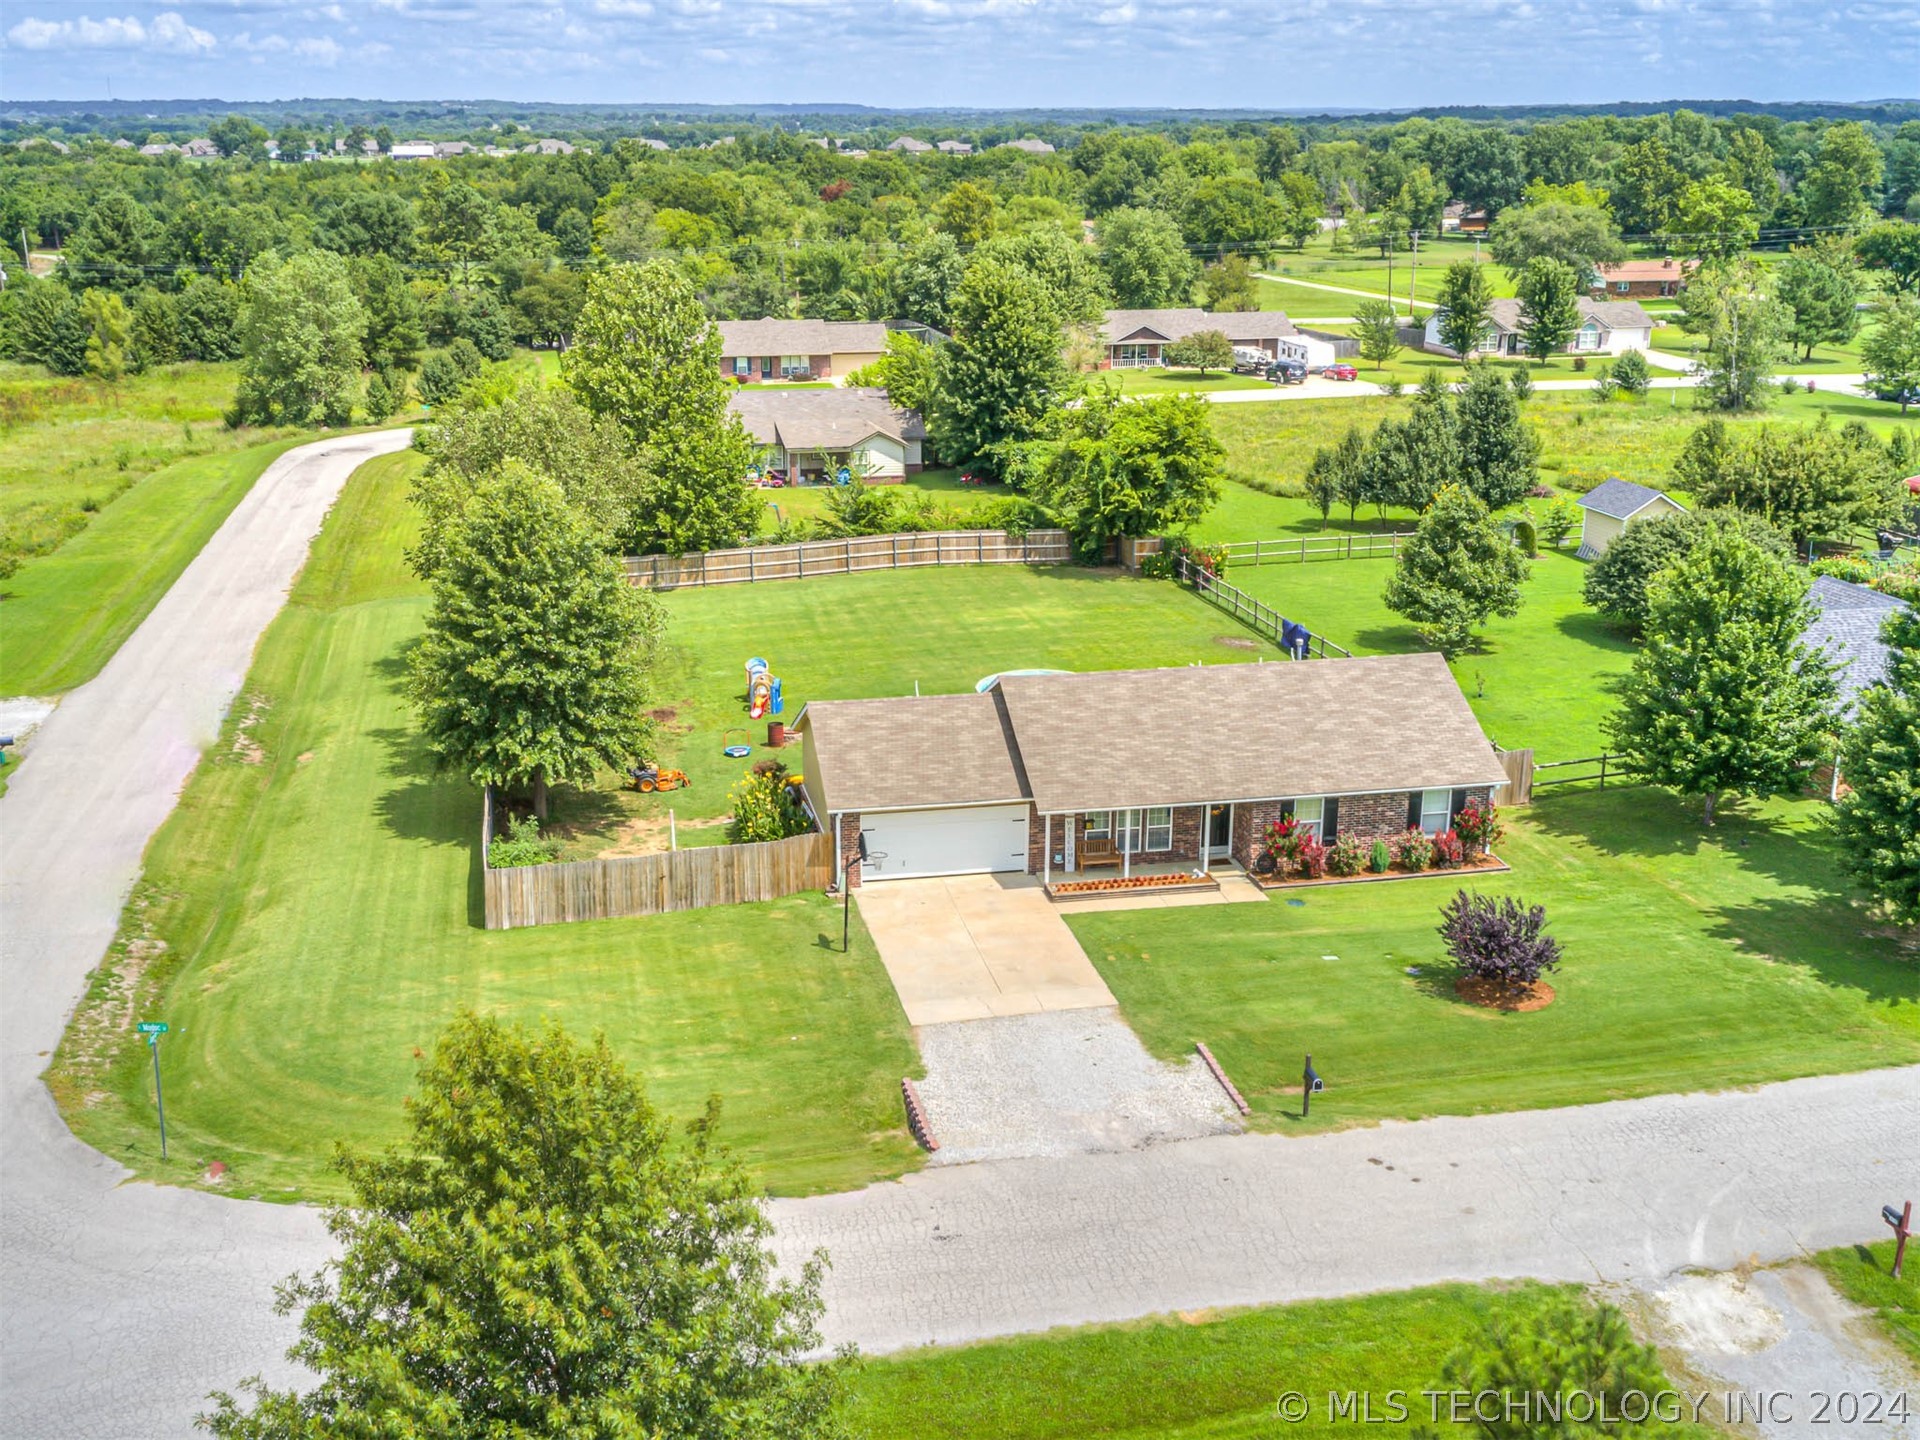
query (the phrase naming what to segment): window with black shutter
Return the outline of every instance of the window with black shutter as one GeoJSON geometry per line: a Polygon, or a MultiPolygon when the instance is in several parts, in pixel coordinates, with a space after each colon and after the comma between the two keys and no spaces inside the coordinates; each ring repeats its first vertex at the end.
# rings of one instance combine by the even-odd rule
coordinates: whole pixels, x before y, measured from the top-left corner
{"type": "Polygon", "coordinates": [[[1418,829],[1421,823],[1422,791],[1414,791],[1409,793],[1406,825],[1406,829],[1418,829]]]}
{"type": "Polygon", "coordinates": [[[1339,801],[1337,797],[1328,797],[1324,802],[1324,808],[1321,835],[1323,843],[1331,844],[1339,833],[1339,801]]]}

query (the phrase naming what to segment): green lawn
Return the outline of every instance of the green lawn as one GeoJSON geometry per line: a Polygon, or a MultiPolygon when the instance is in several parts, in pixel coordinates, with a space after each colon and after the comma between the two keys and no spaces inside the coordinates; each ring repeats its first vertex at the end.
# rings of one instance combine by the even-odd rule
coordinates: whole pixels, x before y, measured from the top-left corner
{"type": "Polygon", "coordinates": [[[230,364],[182,363],[106,386],[90,380],[55,377],[39,366],[0,364],[0,551],[27,560],[51,553],[108,508],[115,498],[148,475],[179,460],[248,449],[291,430],[227,429],[222,416],[231,401],[238,367],[230,364]]]}
{"type": "Polygon", "coordinates": [[[30,562],[0,588],[0,695],[45,695],[69,689],[93,677],[152,609],[270,463],[283,452],[311,437],[301,436],[178,461],[145,476],[104,507],[87,526],[52,553],[30,562]]]}
{"type": "MultiPolygon", "coordinates": [[[[1005,486],[961,484],[958,470],[932,467],[884,489],[903,506],[914,504],[923,496],[930,497],[937,505],[967,514],[1008,495],[1005,486]]],[[[822,485],[762,489],[755,492],[762,499],[761,533],[771,533],[782,520],[818,519],[834,487],[822,485]]]]}
{"type": "Polygon", "coordinates": [[[1186,1312],[1123,1324],[1084,1327],[865,1360],[855,1369],[846,1416],[851,1432],[864,1440],[975,1440],[1087,1440],[1123,1436],[1130,1440],[1226,1440],[1230,1437],[1330,1437],[1367,1429],[1402,1436],[1433,1419],[1419,1391],[1440,1387],[1442,1364],[1453,1349],[1491,1322],[1519,1318],[1557,1290],[1529,1283],[1503,1287],[1450,1285],[1373,1296],[1234,1311],[1186,1312]],[[1375,1424],[1329,1419],[1328,1395],[1369,1394],[1375,1424]],[[1275,1415],[1280,1397],[1291,1391],[1310,1398],[1309,1419],[1283,1424],[1275,1415]],[[1407,1392],[1408,1424],[1381,1423],[1394,1390],[1407,1392]]]}
{"type": "Polygon", "coordinates": [[[1225,391],[1272,389],[1271,383],[1257,376],[1236,374],[1229,371],[1213,371],[1205,372],[1159,367],[1118,369],[1092,373],[1087,377],[1090,383],[1097,385],[1103,382],[1115,384],[1122,394],[1147,396],[1190,393],[1203,394],[1225,391]]]}
{"type": "Polygon", "coordinates": [[[500,932],[479,929],[476,792],[432,771],[401,689],[405,651],[418,632],[426,602],[400,560],[413,528],[403,497],[413,454],[373,460],[350,481],[288,606],[265,636],[232,719],[155,841],[123,928],[56,1057],[53,1086],[76,1133],[145,1176],[190,1183],[214,1159],[227,1163],[231,1193],[281,1199],[341,1194],[326,1164],[336,1140],[365,1147],[396,1139],[416,1059],[459,1006],[532,1019],[551,1015],[582,1034],[601,1028],[669,1113],[691,1118],[713,1092],[725,1100],[724,1134],[762,1182],[783,1193],[846,1188],[907,1171],[918,1159],[899,1117],[898,1079],[919,1067],[903,1014],[864,931],[848,957],[838,953],[839,911],[816,894],[717,911],[500,932]],[[133,1017],[163,1017],[173,1026],[163,1053],[172,1159],[158,1161],[145,1048],[127,1033],[133,1017]]]}
{"type": "MultiPolygon", "coordinates": [[[[1580,591],[1589,566],[1568,551],[1543,551],[1533,565],[1520,614],[1488,623],[1480,647],[1455,659],[1451,668],[1490,737],[1504,748],[1533,748],[1540,762],[1597,755],[1606,747],[1599,726],[1634,655],[1630,642],[1585,606],[1580,591]]],[[[1233,566],[1228,581],[1356,654],[1399,653],[1425,649],[1412,627],[1385,607],[1381,597],[1395,562],[1386,559],[1233,566]]]]}
{"type": "MultiPolygon", "coordinates": [[[[1870,322],[1863,322],[1861,330],[1851,341],[1839,345],[1825,344],[1816,347],[1812,356],[1808,358],[1800,347],[1792,347],[1776,365],[1777,372],[1794,374],[1859,373],[1865,368],[1860,349],[1870,322]]],[[[1653,336],[1653,348],[1681,357],[1695,357],[1702,351],[1701,338],[1673,323],[1656,326],[1653,336]]]]}
{"type": "MultiPolygon", "coordinates": [[[[1896,1280],[1891,1274],[1896,1242],[1891,1238],[1874,1244],[1838,1248],[1815,1254],[1814,1261],[1846,1299],[1874,1314],[1890,1340],[1920,1364],[1920,1244],[1910,1239],[1902,1277],[1896,1280]]],[[[1902,1195],[1895,1200],[1896,1207],[1909,1197],[1902,1195]]]]}
{"type": "MultiPolygon", "coordinates": [[[[688,772],[693,786],[661,797],[614,791],[560,792],[556,817],[581,824],[571,853],[590,854],[638,828],[665,848],[664,821],[670,807],[680,822],[710,821],[729,812],[728,788],[756,761],[776,753],[762,749],[767,725],[746,717],[744,662],[762,655],[783,683],[785,718],[790,724],[808,700],[966,691],[997,670],[1032,668],[1084,670],[1245,661],[1278,654],[1222,614],[1163,581],[1133,580],[1110,570],[997,566],[940,568],[673,591],[662,596],[669,617],[667,657],[659,697],[670,711],[661,759],[688,772]],[[735,761],[721,755],[725,743],[755,744],[753,758],[735,761]]],[[[703,831],[682,827],[681,843],[698,843],[703,831]]],[[[797,770],[800,751],[777,752],[797,770]]]]}
{"type": "Polygon", "coordinates": [[[1304,902],[1078,915],[1068,921],[1119,1000],[1124,1016],[1155,1054],[1175,1058],[1205,1040],[1253,1107],[1255,1125],[1300,1132],[1361,1122],[1568,1105],[1920,1061],[1920,954],[1900,946],[1849,902],[1826,831],[1827,807],[1814,801],[1736,807],[1708,834],[1699,829],[1698,810],[1647,787],[1562,792],[1505,816],[1510,832],[1499,849],[1513,873],[1476,878],[1473,888],[1542,904],[1565,951],[1552,1006],[1532,1014],[1499,1014],[1459,1003],[1435,924],[1455,884],[1443,877],[1303,891],[1304,902]],[[1329,1092],[1299,1119],[1300,1056],[1310,1052],[1329,1092]]]}

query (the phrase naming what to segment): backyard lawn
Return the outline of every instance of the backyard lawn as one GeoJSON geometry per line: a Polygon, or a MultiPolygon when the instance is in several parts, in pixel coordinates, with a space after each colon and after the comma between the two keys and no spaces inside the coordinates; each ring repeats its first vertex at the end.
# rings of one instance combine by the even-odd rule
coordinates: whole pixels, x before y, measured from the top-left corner
{"type": "MultiPolygon", "coordinates": [[[[1613,704],[1613,690],[1630,667],[1634,651],[1629,641],[1584,604],[1580,590],[1589,567],[1570,550],[1543,551],[1534,563],[1519,615],[1489,622],[1479,647],[1458,657],[1450,667],[1491,739],[1504,748],[1534,748],[1538,762],[1595,756],[1605,748],[1599,724],[1613,704]]],[[[1398,653],[1425,649],[1411,625],[1386,608],[1381,596],[1395,562],[1384,559],[1231,566],[1228,581],[1356,654],[1398,653]]]]}
{"type": "Polygon", "coordinates": [[[816,894],[717,911],[500,932],[478,928],[477,795],[466,782],[433,773],[401,690],[404,654],[418,631],[426,602],[400,560],[413,526],[403,496],[412,454],[371,461],[349,483],[286,610],[268,631],[230,723],[152,846],[121,937],[94,978],[51,1077],[69,1122],[84,1139],[145,1175],[189,1183],[220,1159],[230,1193],[287,1199],[341,1194],[327,1161],[337,1140],[364,1147],[396,1139],[417,1058],[459,1006],[534,1020],[552,1016],[583,1035],[602,1028],[668,1113],[690,1119],[714,1092],[725,1102],[722,1134],[762,1182],[783,1193],[846,1188],[913,1168],[918,1156],[900,1123],[898,1081],[919,1067],[906,1024],[872,946],[858,926],[852,955],[838,953],[839,912],[816,894]],[[146,1051],[127,1032],[133,1014],[164,1017],[172,1027],[163,1056],[172,1160],[158,1161],[146,1051]]]}
{"type": "Polygon", "coordinates": [[[1188,393],[1203,394],[1236,390],[1261,390],[1273,388],[1271,383],[1260,377],[1216,370],[1203,373],[1193,370],[1156,367],[1093,372],[1086,377],[1090,384],[1113,383],[1123,394],[1149,396],[1188,393]]]}
{"type": "Polygon", "coordinates": [[[1440,1387],[1442,1364],[1454,1348],[1490,1322],[1517,1319],[1559,1290],[1527,1282],[1507,1287],[1450,1285],[1359,1298],[1232,1311],[1185,1312],[1122,1324],[1068,1329],[861,1361],[854,1372],[846,1417],[851,1433],[866,1440],[941,1440],[991,1436],[999,1440],[1085,1440],[1089,1437],[1153,1437],[1157,1440],[1223,1440],[1227,1437],[1330,1437],[1365,1428],[1402,1435],[1431,1418],[1420,1390],[1440,1387]],[[1326,1396],[1353,1392],[1372,1396],[1373,1426],[1329,1419],[1326,1396]],[[1287,1391],[1310,1397],[1309,1419],[1281,1424],[1275,1405],[1287,1391]],[[1409,1425],[1384,1424],[1387,1393],[1407,1391],[1409,1425]]]}
{"type": "MultiPolygon", "coordinates": [[[[930,497],[937,506],[948,507],[963,513],[976,510],[1008,494],[1004,486],[963,484],[956,469],[933,467],[896,484],[883,487],[902,507],[914,504],[923,496],[930,497]]],[[[823,513],[832,486],[808,486],[769,488],[756,491],[763,503],[759,528],[762,534],[770,534],[781,521],[818,519],[823,513]]]]}
{"type": "Polygon", "coordinates": [[[1474,878],[1473,888],[1542,904],[1564,949],[1563,967],[1549,978],[1559,998],[1535,1014],[1499,1014],[1460,1003],[1435,925],[1456,884],[1444,877],[1304,890],[1291,903],[1077,915],[1068,921],[1144,1042],[1161,1057],[1184,1057],[1205,1040],[1253,1107],[1256,1126],[1300,1132],[1374,1121],[1567,1105],[1905,1064],[1920,1060],[1920,953],[1867,923],[1848,899],[1826,830],[1827,807],[1812,801],[1734,807],[1710,834],[1700,829],[1697,809],[1646,787],[1562,791],[1505,816],[1510,834],[1498,848],[1513,873],[1474,878]],[[1329,1090],[1299,1119],[1300,1056],[1310,1053],[1329,1090]]]}

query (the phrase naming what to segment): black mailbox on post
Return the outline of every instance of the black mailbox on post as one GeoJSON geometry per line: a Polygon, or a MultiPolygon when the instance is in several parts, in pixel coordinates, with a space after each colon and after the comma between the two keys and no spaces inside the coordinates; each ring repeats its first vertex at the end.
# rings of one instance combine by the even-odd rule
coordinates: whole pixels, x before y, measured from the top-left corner
{"type": "Polygon", "coordinates": [[[1311,1096],[1324,1090],[1324,1083],[1314,1068],[1310,1054],[1305,1057],[1303,1076],[1303,1096],[1302,1114],[1305,1119],[1310,1113],[1311,1096]]]}

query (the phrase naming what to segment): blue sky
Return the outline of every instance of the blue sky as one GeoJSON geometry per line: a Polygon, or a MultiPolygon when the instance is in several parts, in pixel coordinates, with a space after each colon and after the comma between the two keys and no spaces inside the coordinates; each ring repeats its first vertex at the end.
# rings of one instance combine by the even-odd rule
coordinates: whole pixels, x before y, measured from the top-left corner
{"type": "Polygon", "coordinates": [[[335,0],[7,0],[0,7],[0,92],[9,98],[218,98],[264,100],[308,96],[628,102],[854,101],[879,105],[1349,107],[1707,98],[1860,100],[1920,93],[1920,4],[1912,0],[335,0]]]}

